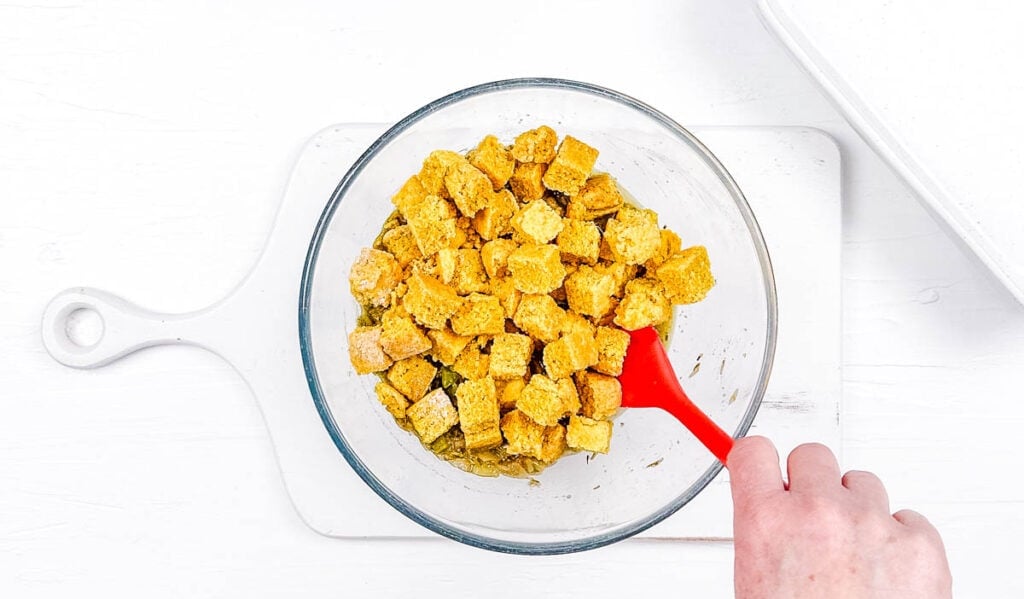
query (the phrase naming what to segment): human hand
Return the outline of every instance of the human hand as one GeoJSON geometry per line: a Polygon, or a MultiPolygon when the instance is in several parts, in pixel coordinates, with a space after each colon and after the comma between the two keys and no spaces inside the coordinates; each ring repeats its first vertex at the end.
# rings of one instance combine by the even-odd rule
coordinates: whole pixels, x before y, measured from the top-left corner
{"type": "Polygon", "coordinates": [[[908,509],[890,515],[889,500],[882,482],[870,472],[852,471],[841,476],[835,457],[828,448],[819,444],[800,445],[788,457],[788,486],[782,479],[777,452],[770,441],[760,436],[737,440],[727,459],[734,503],[735,573],[735,592],[737,599],[776,598],[858,598],[941,599],[951,597],[951,577],[940,533],[921,515],[908,509]]]}

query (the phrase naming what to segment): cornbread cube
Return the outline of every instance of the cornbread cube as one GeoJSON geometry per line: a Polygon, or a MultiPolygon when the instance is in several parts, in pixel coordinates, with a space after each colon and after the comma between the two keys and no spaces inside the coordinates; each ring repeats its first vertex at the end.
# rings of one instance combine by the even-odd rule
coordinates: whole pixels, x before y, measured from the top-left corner
{"type": "Polygon", "coordinates": [[[372,327],[358,327],[348,335],[348,346],[350,361],[358,374],[366,374],[384,370],[390,366],[393,361],[384,351],[381,345],[381,326],[372,327]]]}
{"type": "Polygon", "coordinates": [[[457,407],[459,415],[460,427],[464,433],[476,433],[491,428],[498,428],[500,416],[494,380],[489,377],[476,380],[466,380],[457,387],[456,392],[457,407]]]}
{"type": "Polygon", "coordinates": [[[491,280],[491,294],[497,297],[505,313],[506,318],[513,319],[523,295],[518,289],[516,289],[514,283],[510,277],[504,277],[491,280]]]}
{"type": "Polygon", "coordinates": [[[504,325],[505,313],[498,299],[494,296],[477,293],[472,293],[465,298],[462,305],[451,317],[452,330],[458,335],[496,335],[504,332],[504,325]]]}
{"type": "Polygon", "coordinates": [[[464,378],[470,380],[475,380],[485,378],[488,373],[490,356],[482,353],[481,348],[484,344],[479,338],[468,345],[459,355],[452,366],[453,370],[464,378]]]}
{"type": "Polygon", "coordinates": [[[448,319],[462,305],[463,301],[452,288],[432,277],[421,273],[413,273],[408,280],[408,290],[403,298],[403,307],[414,316],[418,323],[432,329],[443,329],[448,319]]]}
{"type": "Polygon", "coordinates": [[[571,196],[576,195],[589,177],[598,156],[597,150],[573,137],[566,135],[543,177],[543,184],[549,189],[561,192],[571,196]]]}
{"type": "Polygon", "coordinates": [[[465,232],[457,226],[455,209],[450,202],[435,195],[427,195],[422,201],[409,207],[406,217],[420,251],[424,256],[429,257],[439,250],[448,247],[456,248],[462,245],[465,238],[465,232]]]}
{"type": "Polygon", "coordinates": [[[499,277],[507,276],[507,264],[509,256],[519,245],[508,239],[494,239],[483,244],[480,250],[480,254],[483,266],[488,276],[493,279],[499,277]]]}
{"type": "Polygon", "coordinates": [[[541,199],[545,191],[543,179],[548,165],[542,163],[526,162],[517,164],[509,181],[510,189],[518,200],[525,202],[541,199]]]}
{"type": "Polygon", "coordinates": [[[519,397],[525,387],[527,382],[525,378],[516,378],[508,380],[499,380],[495,381],[496,389],[498,398],[499,406],[502,411],[506,411],[515,408],[519,397]]]}
{"type": "Polygon", "coordinates": [[[542,452],[545,431],[545,427],[537,423],[520,410],[514,409],[506,414],[501,418],[500,425],[503,434],[507,442],[507,453],[514,455],[524,455],[540,459],[542,452]]]}
{"type": "Polygon", "coordinates": [[[542,126],[522,133],[516,137],[510,153],[515,160],[525,163],[549,163],[556,156],[557,136],[555,131],[547,126],[542,126]]]}
{"type": "Polygon", "coordinates": [[[509,150],[504,147],[494,135],[487,135],[476,148],[467,154],[467,158],[471,165],[484,173],[490,180],[494,190],[498,190],[505,186],[513,171],[515,162],[509,150]]]}
{"type": "Polygon", "coordinates": [[[426,394],[437,372],[437,368],[419,355],[395,362],[387,372],[387,379],[389,383],[411,401],[417,401],[426,394]]]}
{"type": "Polygon", "coordinates": [[[609,274],[615,279],[615,291],[613,295],[620,298],[624,293],[625,285],[636,276],[638,269],[638,265],[619,262],[600,262],[593,267],[596,272],[604,274],[609,274]]]}
{"type": "Polygon", "coordinates": [[[462,214],[468,217],[474,216],[480,209],[485,207],[493,192],[491,181],[483,172],[472,165],[465,157],[459,156],[459,158],[448,165],[444,179],[445,186],[449,194],[462,214]]]}
{"type": "Polygon", "coordinates": [[[566,316],[562,323],[561,332],[565,334],[577,332],[593,339],[596,333],[596,327],[585,317],[572,310],[566,311],[566,316]]]}
{"type": "Polygon", "coordinates": [[[616,327],[598,326],[595,339],[598,349],[598,362],[592,367],[595,371],[616,377],[621,374],[626,351],[630,342],[630,337],[628,333],[616,327]]]}
{"type": "Polygon", "coordinates": [[[399,266],[403,268],[410,264],[414,260],[422,258],[422,254],[420,251],[410,226],[406,225],[400,225],[384,233],[381,239],[382,243],[387,251],[392,254],[397,261],[399,266]]]}
{"type": "Polygon", "coordinates": [[[464,433],[465,447],[470,450],[489,449],[501,445],[503,440],[500,428],[497,425],[477,432],[469,433],[464,433]]]}
{"type": "Polygon", "coordinates": [[[431,349],[431,342],[402,307],[394,307],[382,314],[380,343],[382,348],[395,361],[403,360],[431,349]]]}
{"type": "Polygon", "coordinates": [[[624,206],[615,216],[606,223],[605,236],[615,260],[629,264],[642,264],[654,256],[661,244],[661,236],[657,221],[657,214],[650,210],[634,208],[630,206],[624,206]]]}
{"type": "Polygon", "coordinates": [[[617,378],[589,371],[583,371],[577,377],[577,387],[580,393],[582,406],[581,411],[582,415],[599,420],[611,418],[621,406],[622,395],[621,384],[617,378]]]}
{"type": "Polygon", "coordinates": [[[567,216],[587,220],[592,220],[618,211],[624,205],[624,198],[614,179],[606,173],[599,173],[590,177],[582,187],[577,195],[572,198],[567,208],[567,216]]]}
{"type": "Polygon", "coordinates": [[[563,378],[556,381],[558,389],[559,398],[566,413],[572,415],[578,413],[581,408],[581,402],[576,385],[571,378],[563,378]]]}
{"type": "Polygon", "coordinates": [[[596,263],[598,258],[601,235],[599,229],[593,222],[568,218],[563,220],[564,227],[557,237],[557,244],[564,260],[566,258],[592,264],[596,263]]]}
{"type": "Polygon", "coordinates": [[[406,410],[406,415],[422,442],[428,444],[434,441],[458,423],[458,413],[443,389],[438,388],[429,393],[406,410]]]}
{"type": "Polygon", "coordinates": [[[438,251],[437,256],[438,270],[442,282],[451,286],[460,296],[475,292],[485,292],[489,290],[488,280],[481,259],[481,251],[474,249],[454,249],[446,248],[438,251]]]}
{"type": "Polygon", "coordinates": [[[385,307],[390,304],[391,295],[401,278],[402,272],[398,262],[390,253],[370,248],[363,248],[350,270],[349,281],[351,292],[359,304],[385,307]]]}
{"type": "Polygon", "coordinates": [[[526,376],[529,364],[533,351],[533,342],[531,338],[525,335],[510,333],[500,333],[493,338],[490,353],[489,374],[495,379],[506,379],[521,378],[526,376]]]}
{"type": "Polygon", "coordinates": [[[431,353],[436,360],[447,366],[451,366],[455,361],[457,357],[465,348],[473,338],[472,336],[464,336],[458,335],[446,328],[428,330],[427,335],[431,340],[433,344],[431,353]]]}
{"type": "Polygon", "coordinates": [[[428,194],[440,196],[450,200],[450,196],[445,184],[445,178],[449,170],[456,164],[466,159],[455,151],[445,150],[437,150],[430,153],[424,161],[418,177],[424,190],[428,194]]]}
{"type": "Polygon", "coordinates": [[[511,225],[514,231],[525,241],[537,244],[546,244],[556,237],[563,229],[562,219],[555,210],[551,208],[547,202],[541,200],[527,203],[524,207],[520,208],[511,219],[511,225]]]}
{"type": "Polygon", "coordinates": [[[542,461],[549,463],[554,461],[561,457],[567,448],[566,435],[566,428],[560,425],[545,427],[544,431],[539,459],[542,461]]]}
{"type": "Polygon", "coordinates": [[[589,266],[582,265],[574,273],[566,278],[565,283],[566,299],[571,310],[581,314],[597,317],[601,317],[611,309],[611,297],[615,294],[616,288],[614,277],[610,274],[602,273],[589,266]]]}
{"type": "Polygon", "coordinates": [[[655,253],[644,265],[647,270],[654,270],[680,251],[681,241],[678,235],[669,229],[663,228],[660,231],[661,240],[658,249],[655,253]]]}
{"type": "Polygon", "coordinates": [[[550,295],[524,295],[520,301],[513,320],[517,327],[531,336],[545,343],[557,340],[566,312],[555,303],[550,295]]]}
{"type": "Polygon", "coordinates": [[[661,284],[656,280],[648,278],[642,278],[633,280],[627,283],[624,297],[615,310],[615,317],[613,322],[622,328],[630,331],[659,324],[669,319],[672,313],[671,304],[661,284]]]}
{"type": "Polygon", "coordinates": [[[609,452],[612,429],[612,423],[608,421],[595,420],[584,416],[571,416],[567,427],[566,440],[568,447],[572,449],[601,453],[609,452]]]}
{"type": "Polygon", "coordinates": [[[548,376],[554,379],[562,379],[597,363],[598,359],[598,349],[594,339],[581,332],[571,332],[554,341],[549,343],[543,349],[543,363],[548,376]]]}
{"type": "Polygon", "coordinates": [[[493,194],[485,207],[478,211],[472,220],[472,226],[479,236],[486,240],[492,240],[509,232],[512,217],[518,209],[518,204],[512,192],[507,189],[501,189],[493,194]]]}
{"type": "Polygon", "coordinates": [[[546,426],[552,426],[557,424],[559,420],[568,413],[559,393],[559,389],[555,381],[545,375],[537,374],[532,376],[520,395],[516,405],[517,409],[525,414],[539,424],[546,426]]]}
{"type": "Polygon", "coordinates": [[[671,302],[677,304],[689,304],[702,300],[713,286],[715,282],[710,269],[710,264],[706,248],[702,246],[695,246],[686,249],[669,259],[656,269],[656,275],[666,290],[671,302]]]}
{"type": "Polygon", "coordinates": [[[381,403],[394,418],[403,420],[406,416],[406,410],[410,404],[407,398],[400,392],[384,381],[380,381],[375,386],[375,393],[378,399],[381,403]]]}
{"type": "Polygon", "coordinates": [[[411,209],[423,200],[429,195],[426,189],[423,185],[419,176],[413,175],[407,180],[391,199],[392,204],[396,207],[401,215],[407,219],[411,209]]]}
{"type": "Polygon", "coordinates": [[[549,244],[540,245],[536,244],[524,244],[512,252],[508,258],[508,265],[515,287],[524,293],[537,294],[549,293],[560,286],[565,276],[565,269],[560,259],[560,255],[557,246],[549,244]]]}

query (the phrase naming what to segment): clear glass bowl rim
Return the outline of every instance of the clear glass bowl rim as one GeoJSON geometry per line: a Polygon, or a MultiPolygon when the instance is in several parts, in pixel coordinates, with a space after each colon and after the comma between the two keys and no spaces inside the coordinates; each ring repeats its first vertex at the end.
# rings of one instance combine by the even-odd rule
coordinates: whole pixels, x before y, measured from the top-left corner
{"type": "Polygon", "coordinates": [[[608,99],[640,112],[659,123],[700,154],[730,193],[748,228],[763,274],[768,315],[765,349],[758,378],[751,401],[732,437],[739,438],[747,433],[762,401],[771,371],[775,353],[777,330],[777,297],[771,260],[758,224],[742,192],[719,160],[694,135],[663,113],[636,99],[616,91],[593,84],[558,78],[516,78],[485,83],[462,89],[433,101],[403,118],[379,137],[353,164],[340,181],[319,218],[307,252],[300,285],[298,317],[300,348],[307,382],[316,408],[333,442],[346,460],[359,476],[376,494],[406,517],[434,532],[464,544],[488,550],[521,555],[555,555],[590,550],[628,538],[657,524],[684,506],[709,484],[723,468],[717,460],[683,494],[648,516],[612,531],[573,540],[547,543],[531,543],[497,539],[455,528],[421,511],[388,488],[369,470],[350,447],[334,419],[321,388],[314,361],[311,340],[310,307],[313,277],[321,243],[332,217],[352,182],[383,147],[418,121],[433,113],[474,96],[522,88],[548,88],[581,92],[608,99]]]}

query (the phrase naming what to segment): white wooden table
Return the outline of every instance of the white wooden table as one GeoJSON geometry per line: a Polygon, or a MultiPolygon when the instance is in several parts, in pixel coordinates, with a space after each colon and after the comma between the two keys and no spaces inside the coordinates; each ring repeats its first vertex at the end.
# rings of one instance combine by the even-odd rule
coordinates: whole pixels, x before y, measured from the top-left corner
{"type": "Polygon", "coordinates": [[[301,141],[330,122],[392,122],[435,96],[481,81],[523,75],[561,76],[599,83],[640,97],[687,125],[807,125],[823,128],[840,141],[844,162],[844,467],[875,470],[886,481],[895,507],[916,507],[937,523],[947,543],[959,597],[1010,597],[1024,592],[1015,552],[1024,529],[1024,485],[1017,475],[1017,436],[1024,412],[1016,379],[1024,362],[1024,311],[945,237],[904,188],[848,128],[758,23],[751,7],[744,1],[645,2],[626,13],[610,2],[523,3],[498,17],[471,3],[394,6],[318,2],[240,6],[24,0],[0,5],[0,596],[71,596],[436,596],[443,593],[525,597],[564,588],[595,599],[636,591],[705,597],[731,597],[731,545],[632,541],[585,554],[538,559],[489,554],[444,541],[345,541],[321,537],[306,529],[289,505],[259,413],[245,385],[217,357],[185,347],[145,351],[101,371],[75,372],[52,362],[39,343],[39,316],[48,297],[72,283],[113,289],[154,310],[183,311],[206,305],[235,286],[259,252],[301,141]],[[541,14],[552,26],[535,26],[541,14]]]}

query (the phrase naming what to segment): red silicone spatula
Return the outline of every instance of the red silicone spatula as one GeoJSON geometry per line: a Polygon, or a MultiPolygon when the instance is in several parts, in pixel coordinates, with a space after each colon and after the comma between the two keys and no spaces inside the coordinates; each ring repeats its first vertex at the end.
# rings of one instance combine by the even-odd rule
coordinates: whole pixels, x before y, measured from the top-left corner
{"type": "Polygon", "coordinates": [[[631,340],[625,356],[622,373],[618,378],[622,387],[622,407],[639,408],[657,407],[667,411],[674,416],[688,429],[724,464],[733,445],[733,439],[696,406],[687,396],[681,387],[656,330],[651,327],[630,332],[631,340]]]}

